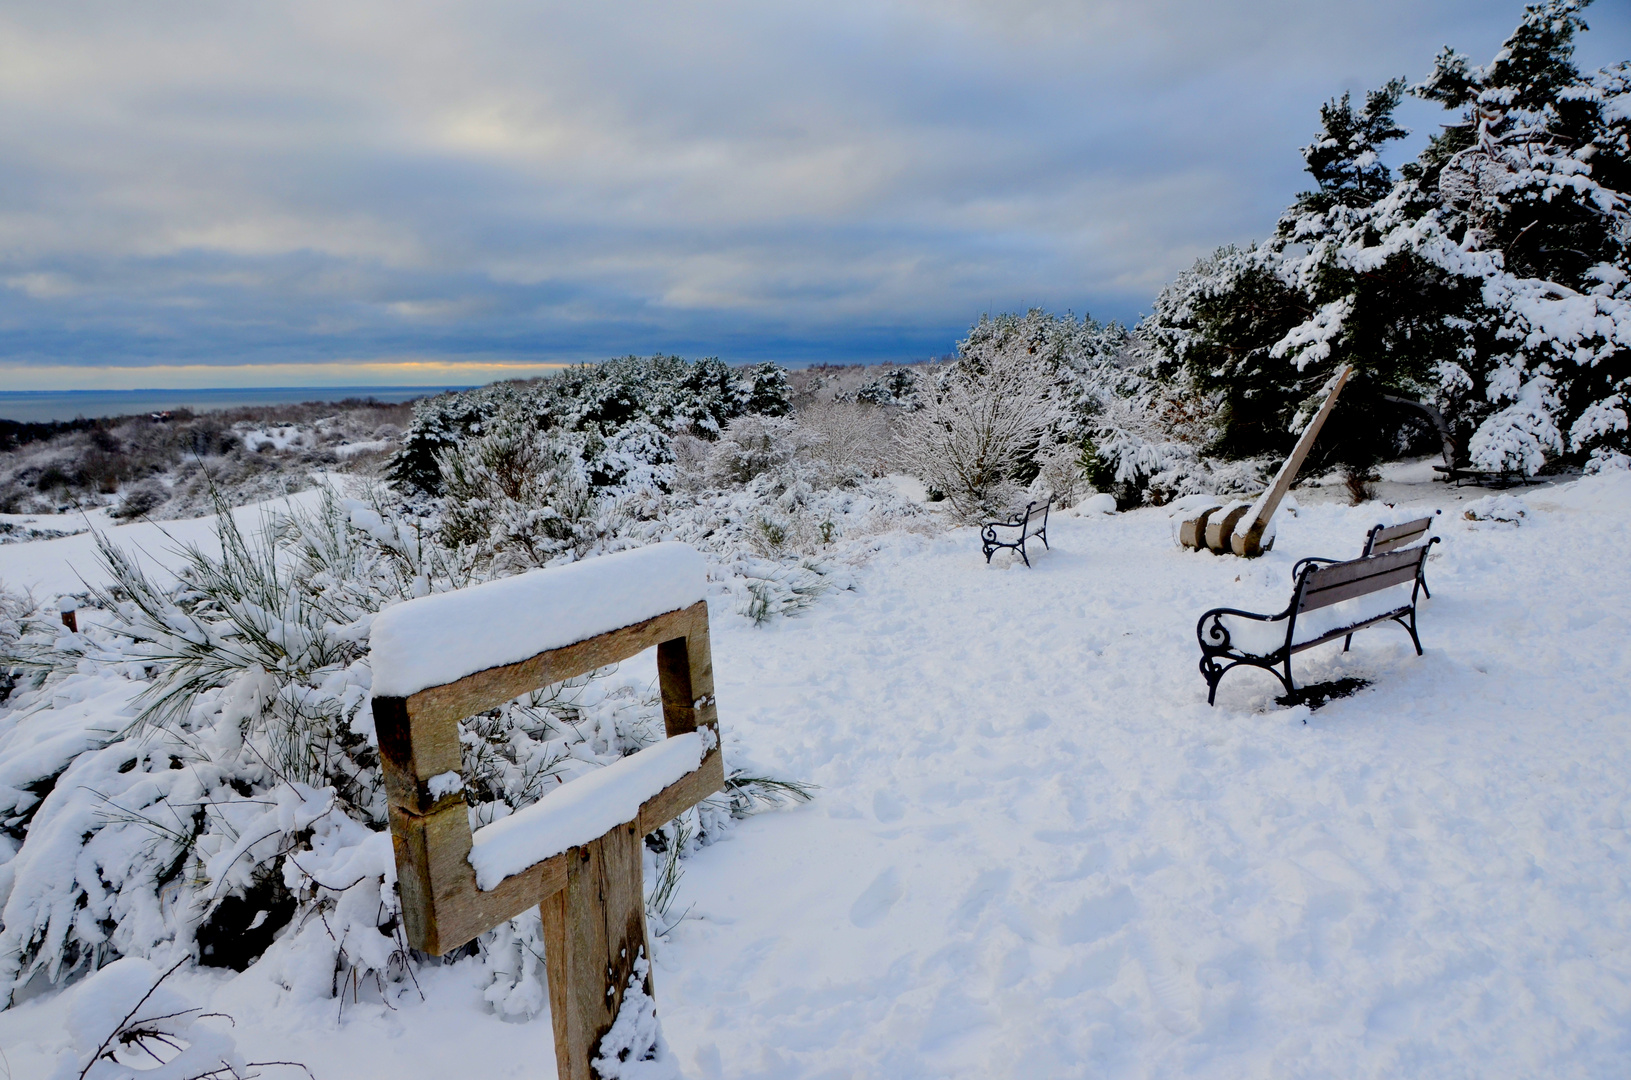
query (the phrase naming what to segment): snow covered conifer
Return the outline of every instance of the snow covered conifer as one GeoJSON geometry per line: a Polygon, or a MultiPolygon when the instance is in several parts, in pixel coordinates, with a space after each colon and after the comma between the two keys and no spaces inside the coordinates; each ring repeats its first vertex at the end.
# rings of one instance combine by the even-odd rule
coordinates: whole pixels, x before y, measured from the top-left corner
{"type": "Polygon", "coordinates": [[[1248,253],[1224,252],[1174,281],[1141,328],[1163,353],[1163,368],[1227,395],[1218,449],[1232,454],[1283,449],[1309,405],[1308,394],[1343,363],[1359,372],[1321,439],[1349,464],[1360,464],[1410,431],[1383,399],[1389,394],[1430,399],[1446,416],[1476,466],[1532,472],[1558,460],[1600,466],[1628,461],[1627,398],[1631,396],[1631,218],[1631,91],[1626,64],[1585,78],[1572,63],[1573,41],[1587,0],[1551,0],[1530,6],[1491,64],[1480,68],[1448,48],[1412,93],[1461,112],[1394,181],[1376,157],[1376,148],[1403,133],[1391,120],[1403,84],[1396,80],[1369,94],[1360,110],[1345,96],[1321,109],[1322,128],[1304,154],[1318,185],[1286,211],[1271,242],[1248,253]]]}
{"type": "Polygon", "coordinates": [[[1347,93],[1321,107],[1321,130],[1312,143],[1301,150],[1308,170],[1317,182],[1317,189],[1299,196],[1298,207],[1318,212],[1339,205],[1351,207],[1367,206],[1386,195],[1393,184],[1390,172],[1378,157],[1383,144],[1409,135],[1393,121],[1393,113],[1406,89],[1405,79],[1393,79],[1381,89],[1367,93],[1364,106],[1356,111],[1347,93]]]}

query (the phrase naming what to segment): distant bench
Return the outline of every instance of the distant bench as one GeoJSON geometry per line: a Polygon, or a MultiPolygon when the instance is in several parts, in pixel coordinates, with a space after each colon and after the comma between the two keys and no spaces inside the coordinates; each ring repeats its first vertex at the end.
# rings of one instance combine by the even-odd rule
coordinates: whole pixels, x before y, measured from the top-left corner
{"type": "Polygon", "coordinates": [[[1441,474],[1437,479],[1452,483],[1459,487],[1463,481],[1469,481],[1479,486],[1502,488],[1541,482],[1537,479],[1517,470],[1497,470],[1473,468],[1467,465],[1434,465],[1434,471],[1441,474]]]}
{"type": "Polygon", "coordinates": [[[1297,566],[1295,591],[1287,608],[1274,616],[1225,607],[1204,612],[1196,627],[1202,654],[1199,668],[1209,687],[1208,704],[1215,704],[1216,689],[1224,673],[1243,664],[1268,670],[1280,680],[1289,696],[1296,693],[1290,665],[1294,654],[1342,636],[1350,640],[1353,632],[1386,621],[1396,621],[1408,631],[1419,656],[1422,650],[1416,627],[1416,599],[1422,588],[1422,568],[1432,545],[1440,540],[1436,536],[1426,544],[1324,565],[1315,560],[1302,560],[1297,566]],[[1387,595],[1388,589],[1410,584],[1408,601],[1401,595],[1387,595]],[[1345,601],[1361,601],[1346,608],[1335,607],[1345,601]]]}
{"type": "Polygon", "coordinates": [[[1017,550],[1028,568],[1029,562],[1025,547],[1027,539],[1033,537],[1042,541],[1046,550],[1050,550],[1046,536],[1047,522],[1052,497],[1041,504],[1030,502],[1023,512],[1015,512],[1007,521],[995,521],[982,524],[983,551],[988,565],[995,551],[1004,548],[1017,550]],[[1011,541],[1000,539],[997,529],[1014,530],[1011,541]]]}

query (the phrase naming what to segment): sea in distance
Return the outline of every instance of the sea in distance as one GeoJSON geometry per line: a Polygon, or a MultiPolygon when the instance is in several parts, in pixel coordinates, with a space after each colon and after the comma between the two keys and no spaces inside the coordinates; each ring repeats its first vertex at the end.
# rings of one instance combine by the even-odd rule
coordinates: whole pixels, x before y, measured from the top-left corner
{"type": "Polygon", "coordinates": [[[0,419],[24,422],[66,421],[82,417],[88,419],[188,409],[196,412],[248,406],[270,406],[308,402],[335,402],[351,398],[370,399],[384,403],[402,402],[450,390],[468,389],[468,386],[311,386],[303,387],[41,391],[0,391],[0,419]]]}

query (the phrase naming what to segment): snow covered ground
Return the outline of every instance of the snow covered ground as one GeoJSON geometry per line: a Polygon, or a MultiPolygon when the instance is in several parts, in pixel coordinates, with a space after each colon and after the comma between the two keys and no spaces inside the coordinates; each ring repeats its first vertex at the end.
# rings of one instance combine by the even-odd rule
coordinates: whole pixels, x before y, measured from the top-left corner
{"type": "MultiPolygon", "coordinates": [[[[164,567],[176,564],[175,549],[192,544],[213,555],[219,554],[215,517],[119,524],[102,508],[86,512],[60,515],[15,515],[10,517],[38,529],[73,533],[58,538],[5,545],[0,558],[0,581],[14,588],[27,588],[39,596],[83,593],[87,583],[102,584],[105,578],[98,566],[95,533],[101,533],[135,557],[144,568],[162,575],[164,567]]],[[[321,489],[314,488],[288,497],[239,507],[232,514],[246,535],[254,535],[266,514],[274,510],[315,506],[321,499],[321,489]]]]}
{"type": "MultiPolygon", "coordinates": [[[[1514,493],[1527,511],[1520,524],[1466,521],[1449,491],[1420,621],[1426,656],[1416,657],[1403,630],[1385,625],[1297,658],[1299,682],[1359,676],[1373,685],[1316,711],[1274,706],[1278,685],[1264,673],[1231,672],[1208,709],[1193,626],[1215,604],[1278,611],[1298,556],[1356,554],[1370,524],[1411,515],[1378,506],[1309,505],[1281,521],[1275,551],[1254,563],[1176,549],[1164,511],[1057,517],[1031,571],[1002,556],[986,567],[973,532],[885,535],[855,588],[764,628],[716,610],[713,647],[721,728],[736,765],[821,785],[813,804],[748,820],[688,861],[674,910],[690,912],[655,948],[655,985],[667,1037],[688,1077],[1385,1077],[1622,1076],[1631,1057],[1631,789],[1631,617],[1631,475],[1514,493]]],[[[182,972],[170,981],[184,994],[236,1018],[233,1036],[249,1060],[302,1060],[317,1077],[549,1076],[554,1065],[547,1017],[509,1024],[492,1015],[471,972],[457,965],[419,971],[420,989],[391,1002],[294,1001],[260,973],[182,972]]],[[[0,1012],[0,1075],[29,1080],[52,1074],[74,990],[0,1012]]],[[[53,588],[64,573],[37,549],[84,539],[0,547],[0,580],[53,588]]]]}

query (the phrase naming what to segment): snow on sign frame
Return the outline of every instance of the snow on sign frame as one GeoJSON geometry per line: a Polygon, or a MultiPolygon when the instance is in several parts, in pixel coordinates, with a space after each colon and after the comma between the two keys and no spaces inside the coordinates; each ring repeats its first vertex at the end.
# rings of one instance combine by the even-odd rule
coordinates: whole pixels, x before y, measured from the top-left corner
{"type": "Polygon", "coordinates": [[[405,927],[410,946],[441,955],[537,903],[541,909],[558,1071],[562,1080],[591,1080],[596,1049],[616,1019],[632,980],[651,999],[642,878],[642,838],[725,784],[712,679],[704,563],[694,549],[667,543],[406,602],[379,615],[370,634],[375,680],[372,704],[381,751],[405,927]],[[510,817],[472,832],[464,799],[458,721],[532,691],[638,654],[656,646],[666,740],[557,789],[510,817]]]}

